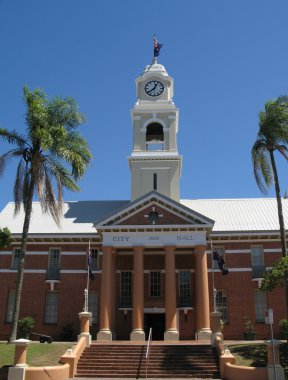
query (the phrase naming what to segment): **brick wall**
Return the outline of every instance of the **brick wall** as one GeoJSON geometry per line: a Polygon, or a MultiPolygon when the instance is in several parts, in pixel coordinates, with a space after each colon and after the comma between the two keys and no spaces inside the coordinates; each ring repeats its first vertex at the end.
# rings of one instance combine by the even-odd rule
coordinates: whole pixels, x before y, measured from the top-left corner
{"type": "MultiPolygon", "coordinates": [[[[36,319],[37,323],[35,331],[50,335],[59,339],[65,324],[72,324],[75,336],[79,331],[79,322],[78,313],[82,311],[84,303],[83,293],[87,282],[87,244],[52,244],[30,244],[27,248],[28,252],[25,269],[29,272],[25,273],[20,318],[29,315],[36,319]],[[71,273],[61,273],[60,282],[55,284],[54,290],[59,296],[58,319],[57,324],[51,325],[44,323],[45,307],[45,297],[50,288],[50,284],[46,282],[46,271],[48,264],[48,253],[50,247],[60,247],[62,252],[80,253],[71,255],[61,255],[61,270],[69,270],[71,273]],[[30,273],[29,270],[43,269],[43,273],[30,273]],[[81,270],[82,273],[72,273],[81,270]]],[[[245,271],[245,268],[251,268],[250,246],[255,245],[263,245],[266,266],[270,266],[281,257],[280,246],[278,242],[240,242],[218,243],[214,245],[224,247],[226,251],[225,259],[230,272],[226,277],[219,271],[214,271],[215,286],[217,290],[227,290],[228,306],[228,322],[224,329],[224,336],[229,339],[236,338],[241,338],[244,330],[243,316],[246,315],[255,321],[254,298],[254,291],[258,286],[257,282],[252,281],[251,271],[245,271]],[[265,252],[265,250],[275,250],[272,252],[265,252]]],[[[6,315],[9,290],[16,288],[16,271],[11,271],[12,253],[8,249],[0,251],[0,339],[7,339],[10,333],[11,325],[6,323],[6,315]]],[[[118,309],[120,283],[118,274],[115,305],[117,336],[122,339],[128,339],[132,328],[132,311],[128,310],[126,314],[118,309]]],[[[267,295],[267,306],[273,308],[274,314],[274,329],[276,336],[279,332],[278,321],[285,316],[286,310],[283,289],[277,289],[267,295]]],[[[193,339],[195,335],[195,310],[188,310],[186,316],[182,310],[179,310],[179,331],[181,339],[193,339]]],[[[144,273],[144,308],[151,308],[156,307],[165,308],[165,273],[161,273],[162,287],[161,298],[151,298],[149,294],[149,273],[144,273]]],[[[193,254],[187,254],[180,252],[176,254],[176,269],[183,269],[192,270],[191,276],[192,298],[194,307],[195,290],[194,259],[193,254]]],[[[156,270],[163,271],[165,267],[165,255],[150,251],[144,257],[144,271],[156,270]]],[[[95,280],[90,282],[90,290],[98,293],[98,316],[96,324],[93,326],[94,336],[99,329],[99,312],[101,285],[101,273],[95,273],[95,280]]],[[[116,263],[117,270],[133,270],[133,254],[119,254],[116,263]]],[[[257,338],[269,338],[269,326],[262,323],[255,323],[257,338]]],[[[210,306],[212,312],[213,306],[212,275],[210,271],[209,276],[210,306]]],[[[209,268],[211,268],[211,255],[207,254],[209,268]]]]}

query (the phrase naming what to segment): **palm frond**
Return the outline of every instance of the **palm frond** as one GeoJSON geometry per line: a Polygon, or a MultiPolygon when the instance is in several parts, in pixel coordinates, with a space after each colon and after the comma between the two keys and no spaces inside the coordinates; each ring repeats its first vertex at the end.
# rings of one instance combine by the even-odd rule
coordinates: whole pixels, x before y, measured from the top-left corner
{"type": "Polygon", "coordinates": [[[21,159],[17,167],[16,176],[14,184],[14,213],[15,215],[20,211],[21,205],[23,201],[23,193],[25,178],[27,174],[26,171],[26,165],[23,159],[21,159]]]}
{"type": "Polygon", "coordinates": [[[259,188],[262,193],[266,193],[268,189],[273,182],[273,176],[270,159],[268,150],[265,141],[261,139],[255,141],[255,143],[252,148],[251,153],[254,173],[254,177],[259,188]]]}
{"type": "Polygon", "coordinates": [[[26,139],[22,136],[18,134],[15,130],[9,131],[8,130],[4,128],[0,128],[0,138],[10,144],[14,144],[18,146],[19,148],[23,148],[26,144],[26,139]]]}
{"type": "Polygon", "coordinates": [[[286,146],[284,145],[277,145],[279,144],[275,145],[275,149],[288,161],[288,150],[286,146]]]}
{"type": "Polygon", "coordinates": [[[62,209],[62,205],[57,202],[50,177],[46,167],[45,168],[45,202],[41,202],[41,206],[44,212],[45,212],[49,211],[50,215],[51,215],[58,226],[60,226],[60,216],[62,215],[61,211],[62,209]]]}
{"type": "Polygon", "coordinates": [[[55,176],[57,179],[57,185],[62,187],[60,188],[64,187],[69,190],[75,192],[75,191],[79,191],[79,188],[77,184],[69,172],[63,165],[53,158],[51,157],[50,157],[46,160],[49,161],[49,170],[51,171],[51,175],[55,176]]]}
{"type": "Polygon", "coordinates": [[[92,155],[90,151],[87,143],[85,139],[76,131],[72,131],[67,135],[66,139],[61,141],[60,143],[54,144],[51,150],[57,157],[64,160],[71,165],[72,173],[73,177],[76,179],[80,178],[84,173],[91,159],[92,155]]]}
{"type": "Polygon", "coordinates": [[[2,176],[5,170],[7,163],[15,156],[21,156],[23,151],[23,149],[15,148],[17,149],[13,149],[5,153],[1,156],[0,157],[0,177],[2,176]]]}
{"type": "Polygon", "coordinates": [[[74,99],[69,97],[63,99],[58,97],[54,97],[56,98],[51,99],[48,106],[49,113],[50,117],[49,121],[51,125],[64,126],[68,131],[74,129],[78,127],[85,122],[85,116],[79,112],[78,106],[74,99]]]}

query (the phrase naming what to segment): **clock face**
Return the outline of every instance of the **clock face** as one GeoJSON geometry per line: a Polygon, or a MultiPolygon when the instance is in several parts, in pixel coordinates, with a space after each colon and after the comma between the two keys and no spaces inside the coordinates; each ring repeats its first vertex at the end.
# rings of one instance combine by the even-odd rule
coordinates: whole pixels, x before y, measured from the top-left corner
{"type": "Polygon", "coordinates": [[[156,80],[152,80],[152,81],[147,82],[144,89],[147,95],[155,97],[160,95],[162,94],[164,90],[164,86],[162,82],[156,80]]]}

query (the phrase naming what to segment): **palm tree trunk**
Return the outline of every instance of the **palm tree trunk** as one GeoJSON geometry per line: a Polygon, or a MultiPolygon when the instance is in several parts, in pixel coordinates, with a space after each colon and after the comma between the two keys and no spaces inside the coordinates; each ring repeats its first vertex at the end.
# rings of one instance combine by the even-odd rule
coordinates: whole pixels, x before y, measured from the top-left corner
{"type": "MultiPolygon", "coordinates": [[[[274,180],[276,196],[277,201],[278,215],[280,228],[281,242],[282,257],[286,257],[287,256],[287,252],[286,237],[284,221],[281,198],[280,189],[277,170],[273,151],[270,151],[270,156],[272,167],[274,180]]],[[[284,284],[285,291],[286,307],[286,319],[288,315],[288,283],[285,279],[284,284]]]]}
{"type": "Polygon", "coordinates": [[[17,274],[16,291],[13,316],[11,336],[10,334],[9,343],[12,343],[17,337],[17,331],[19,315],[23,283],[24,271],[26,252],[26,248],[28,236],[30,222],[32,210],[32,205],[34,190],[34,180],[35,179],[31,178],[30,186],[26,204],[25,215],[22,233],[21,246],[20,252],[21,256],[17,274]]]}
{"type": "Polygon", "coordinates": [[[269,151],[272,167],[274,180],[276,196],[278,212],[278,216],[280,228],[281,243],[282,253],[282,257],[286,257],[287,255],[286,237],[284,221],[283,214],[281,196],[277,170],[273,151],[269,151]]]}

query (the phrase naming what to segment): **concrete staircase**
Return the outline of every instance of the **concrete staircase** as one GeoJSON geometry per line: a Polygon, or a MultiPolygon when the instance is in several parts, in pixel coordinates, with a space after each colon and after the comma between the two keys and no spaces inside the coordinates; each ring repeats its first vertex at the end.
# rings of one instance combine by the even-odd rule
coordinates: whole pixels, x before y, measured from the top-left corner
{"type": "MultiPolygon", "coordinates": [[[[173,344],[167,345],[152,345],[150,352],[149,363],[147,373],[147,378],[195,378],[216,379],[220,378],[218,363],[218,357],[215,351],[208,345],[173,344]]],[[[97,344],[92,345],[84,351],[78,363],[77,372],[75,377],[88,378],[146,378],[146,358],[145,360],[146,349],[146,345],[128,344],[110,344],[97,344]]]]}

